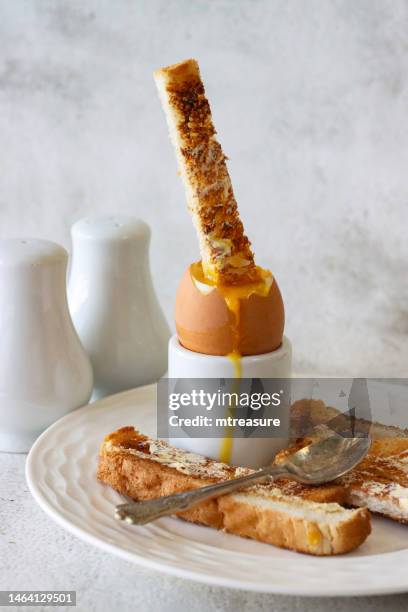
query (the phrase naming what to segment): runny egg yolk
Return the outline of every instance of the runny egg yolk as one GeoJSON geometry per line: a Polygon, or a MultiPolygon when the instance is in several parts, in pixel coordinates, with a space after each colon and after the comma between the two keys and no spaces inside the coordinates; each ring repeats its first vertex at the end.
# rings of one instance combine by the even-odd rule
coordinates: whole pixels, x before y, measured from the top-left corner
{"type": "MultiPolygon", "coordinates": [[[[264,297],[268,296],[273,280],[272,274],[268,271],[261,268],[257,267],[259,278],[258,282],[239,285],[225,285],[218,283],[213,279],[204,274],[201,262],[197,262],[191,266],[191,273],[193,280],[198,288],[204,292],[216,287],[223,296],[230,312],[234,315],[233,338],[233,349],[227,356],[233,364],[234,376],[236,380],[233,385],[232,393],[238,393],[240,384],[239,380],[242,374],[241,359],[241,355],[239,351],[240,339],[239,325],[240,321],[240,309],[241,301],[255,294],[264,297]]],[[[225,436],[222,441],[220,451],[220,460],[227,464],[231,462],[233,443],[233,427],[226,427],[225,436]]],[[[236,410],[236,405],[229,405],[228,412],[234,418],[236,410]]]]}
{"type": "Polygon", "coordinates": [[[223,297],[228,309],[233,315],[233,343],[232,350],[228,355],[231,359],[234,365],[235,377],[240,378],[240,365],[241,355],[239,350],[240,342],[240,309],[242,301],[247,299],[254,295],[262,297],[267,297],[270,291],[273,281],[273,277],[270,271],[257,267],[259,281],[240,285],[227,285],[216,282],[213,278],[209,278],[204,274],[201,262],[196,262],[190,266],[191,277],[198,290],[203,294],[207,294],[216,288],[223,297]]]}

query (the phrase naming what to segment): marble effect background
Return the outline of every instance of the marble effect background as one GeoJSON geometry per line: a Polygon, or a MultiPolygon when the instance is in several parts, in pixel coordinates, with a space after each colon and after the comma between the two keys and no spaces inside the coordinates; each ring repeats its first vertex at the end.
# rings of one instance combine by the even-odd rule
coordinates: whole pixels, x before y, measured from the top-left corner
{"type": "Polygon", "coordinates": [[[0,2],[0,131],[2,139],[2,170],[0,174],[1,236],[41,236],[70,246],[69,226],[83,215],[115,212],[135,214],[149,222],[153,230],[151,259],[157,293],[171,322],[175,290],[185,265],[198,257],[197,243],[185,205],[184,194],[151,73],[156,68],[191,56],[199,60],[222,145],[231,159],[229,165],[240,210],[259,263],[272,269],[280,284],[287,308],[287,331],[295,347],[295,367],[301,372],[338,375],[406,376],[408,363],[408,178],[408,48],[407,44],[408,8],[407,0],[247,0],[207,2],[199,0],[37,1],[6,2],[0,2]]]}

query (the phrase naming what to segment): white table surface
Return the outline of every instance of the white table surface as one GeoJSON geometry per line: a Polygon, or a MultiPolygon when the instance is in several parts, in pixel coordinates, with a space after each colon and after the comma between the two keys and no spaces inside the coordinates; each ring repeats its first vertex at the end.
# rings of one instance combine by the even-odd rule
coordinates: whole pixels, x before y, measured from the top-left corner
{"type": "MultiPolygon", "coordinates": [[[[241,610],[258,612],[263,610],[315,612],[330,610],[334,612],[355,610],[363,612],[385,610],[396,612],[408,609],[408,594],[386,597],[342,598],[304,598],[262,594],[211,587],[145,570],[92,547],[75,538],[56,525],[36,504],[29,493],[24,476],[25,455],[0,454],[0,590],[77,590],[77,610],[88,612],[130,611],[142,607],[145,612],[219,611],[241,610]]],[[[32,608],[24,610],[56,610],[61,608],[32,608]]]]}

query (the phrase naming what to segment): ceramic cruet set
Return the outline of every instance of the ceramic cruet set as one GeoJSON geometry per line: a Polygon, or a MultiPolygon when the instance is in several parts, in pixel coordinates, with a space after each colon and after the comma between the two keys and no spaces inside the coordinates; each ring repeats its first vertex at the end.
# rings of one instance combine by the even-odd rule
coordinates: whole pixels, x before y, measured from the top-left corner
{"type": "Polygon", "coordinates": [[[145,222],[130,217],[111,216],[81,219],[72,228],[72,255],[67,289],[68,252],[53,242],[35,239],[0,239],[0,451],[26,452],[41,432],[60,417],[90,400],[155,381],[167,370],[167,347],[170,331],[155,294],[150,273],[149,258],[150,229],[145,222]]]}

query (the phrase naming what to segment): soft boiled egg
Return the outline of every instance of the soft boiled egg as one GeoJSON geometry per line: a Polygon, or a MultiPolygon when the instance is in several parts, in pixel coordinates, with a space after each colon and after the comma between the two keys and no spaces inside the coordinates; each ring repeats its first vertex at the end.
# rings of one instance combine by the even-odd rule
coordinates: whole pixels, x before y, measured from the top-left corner
{"type": "Polygon", "coordinates": [[[272,351],[281,346],[284,328],[284,306],[280,291],[276,280],[269,271],[259,268],[259,282],[241,285],[225,285],[212,283],[203,273],[201,261],[189,266],[182,279],[177,292],[175,313],[176,328],[180,343],[186,348],[192,351],[212,355],[255,355],[272,351]]]}

